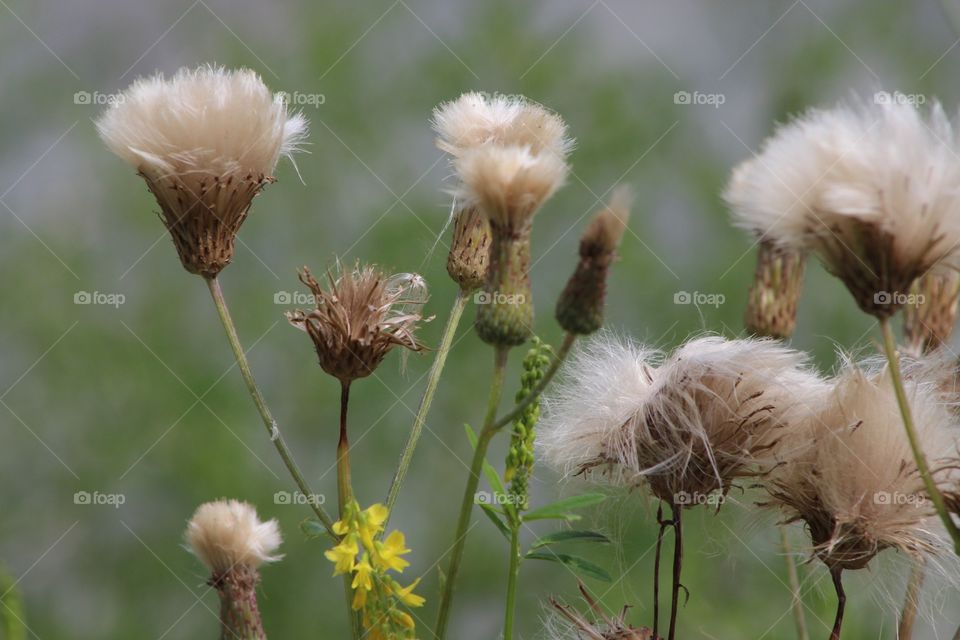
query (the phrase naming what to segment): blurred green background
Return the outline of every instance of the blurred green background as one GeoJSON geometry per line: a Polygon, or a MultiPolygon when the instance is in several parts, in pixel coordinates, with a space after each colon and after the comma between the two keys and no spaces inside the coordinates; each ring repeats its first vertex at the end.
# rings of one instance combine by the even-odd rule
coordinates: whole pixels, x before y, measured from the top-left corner
{"type": "MultiPolygon", "coordinates": [[[[433,105],[471,89],[525,94],[561,112],[578,141],[570,182],[536,218],[533,273],[539,332],[548,342],[560,339],[551,308],[574,264],[579,232],[599,200],[617,183],[630,183],[639,197],[609,289],[609,326],[666,348],[701,330],[737,335],[755,259],[748,238],[731,228],[718,194],[732,165],[749,155],[776,122],[805,107],[886,88],[957,104],[960,48],[944,9],[933,0],[633,1],[398,0],[394,2],[209,0],[1,0],[0,5],[0,296],[3,357],[0,361],[0,557],[23,594],[30,638],[213,638],[217,602],[202,569],[181,547],[183,525],[199,503],[225,495],[252,501],[263,515],[280,519],[286,559],[264,571],[261,604],[272,638],[346,638],[341,588],[322,554],[326,542],[306,540],[298,530],[307,508],[275,503],[274,494],[292,487],[244,390],[202,282],[182,271],[142,181],[101,146],[92,125],[105,97],[126,87],[137,76],[210,61],[256,69],[273,89],[323,97],[323,104],[302,106],[311,123],[309,154],[298,156],[299,174],[285,162],[243,228],[238,254],[222,280],[259,380],[313,486],[334,496],[337,384],[320,371],[307,337],[286,325],[275,294],[299,290],[294,271],[304,263],[321,270],[337,255],[424,274],[433,291],[424,339],[435,345],[455,290],[444,271],[450,168],[433,143],[428,121],[433,105]],[[717,307],[673,304],[678,291],[723,294],[717,307]],[[124,495],[123,506],[74,504],[77,491],[124,495]],[[120,306],[74,304],[78,291],[124,295],[120,306]],[[681,92],[723,95],[723,105],[682,104],[681,92]]],[[[783,563],[770,517],[756,515],[749,491],[718,515],[690,511],[685,582],[692,596],[681,617],[682,638],[793,638],[783,563]]],[[[463,322],[393,524],[406,532],[427,606],[416,614],[433,624],[438,562],[449,545],[470,451],[461,425],[480,420],[493,356],[463,322]]],[[[431,357],[411,357],[405,373],[394,354],[374,377],[355,384],[351,417],[357,494],[366,505],[382,499],[412,419],[431,357]]],[[[638,493],[617,496],[590,514],[588,520],[617,538],[614,548],[584,550],[618,577],[614,585],[586,582],[612,611],[628,603],[630,622],[649,622],[654,508],[638,493]]],[[[504,542],[485,519],[475,520],[454,612],[452,640],[489,640],[499,635],[507,560],[504,542]]],[[[795,344],[830,370],[836,347],[871,349],[877,333],[837,283],[815,266],[809,272],[795,344]]],[[[906,560],[892,556],[872,571],[849,576],[847,638],[893,638],[906,560]]],[[[521,577],[518,636],[536,639],[550,595],[576,603],[576,578],[561,566],[529,562],[521,577]]],[[[827,637],[835,601],[825,573],[813,564],[802,570],[813,637],[827,637]]],[[[927,614],[916,638],[943,638],[954,632],[957,597],[930,583],[927,614]]],[[[534,483],[534,505],[584,489],[539,467],[534,483]]],[[[490,458],[500,464],[506,438],[500,437],[490,458]]],[[[516,389],[517,352],[508,389],[516,389]]]]}

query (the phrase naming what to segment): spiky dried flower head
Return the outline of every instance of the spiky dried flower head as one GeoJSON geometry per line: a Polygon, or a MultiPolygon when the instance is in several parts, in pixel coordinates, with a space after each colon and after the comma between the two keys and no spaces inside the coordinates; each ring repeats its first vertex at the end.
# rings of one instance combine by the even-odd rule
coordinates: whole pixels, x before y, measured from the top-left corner
{"type": "Polygon", "coordinates": [[[567,125],[560,116],[541,105],[522,96],[490,95],[479,92],[468,92],[454,100],[443,103],[434,109],[432,126],[438,135],[436,146],[455,157],[462,155],[464,151],[486,144],[513,145],[528,146],[533,153],[547,152],[564,158],[573,147],[573,140],[568,137],[567,125]]]}
{"type": "Polygon", "coordinates": [[[960,274],[953,271],[939,273],[929,273],[916,280],[911,287],[907,301],[904,307],[904,340],[906,347],[913,355],[918,356],[931,352],[949,342],[957,322],[958,300],[960,293],[960,274]]]}
{"type": "Polygon", "coordinates": [[[628,607],[624,607],[618,615],[614,616],[607,613],[595,600],[581,582],[579,586],[580,592],[590,611],[590,616],[582,614],[570,606],[563,604],[552,598],[549,600],[552,610],[546,620],[545,636],[546,640],[658,640],[649,628],[635,628],[625,622],[628,607]]]}
{"type": "Polygon", "coordinates": [[[190,272],[212,278],[229,263],[233,255],[235,236],[247,215],[254,197],[271,181],[278,159],[296,152],[306,136],[307,124],[302,115],[289,113],[285,103],[274,96],[255,72],[248,69],[230,70],[214,66],[202,66],[195,69],[181,69],[169,80],[161,74],[135,81],[97,121],[98,132],[110,150],[139,171],[160,206],[161,218],[169,231],[184,267],[190,272]]]}
{"type": "Polygon", "coordinates": [[[594,215],[581,237],[579,249],[579,263],[558,300],[555,313],[558,322],[562,328],[568,332],[580,335],[590,334],[600,329],[603,323],[607,276],[609,268],[615,259],[618,247],[626,228],[632,202],[632,195],[628,187],[622,186],[615,190],[608,204],[594,215]]]}
{"type": "Polygon", "coordinates": [[[489,258],[491,239],[490,223],[486,216],[476,207],[464,207],[455,214],[453,236],[447,262],[447,271],[450,276],[459,286],[462,291],[469,292],[480,288],[485,281],[489,265],[489,258]]]}
{"type": "Polygon", "coordinates": [[[538,443],[545,461],[566,474],[597,473],[612,483],[630,486],[646,483],[656,497],[680,507],[704,502],[712,492],[726,492],[737,478],[755,474],[770,461],[784,433],[811,411],[824,387],[822,380],[808,369],[803,355],[772,340],[699,338],[687,342],[668,356],[603,333],[578,349],[567,366],[560,387],[546,398],[546,412],[538,443]]]}
{"type": "Polygon", "coordinates": [[[757,263],[754,280],[749,291],[747,308],[745,314],[745,324],[747,331],[756,336],[783,339],[791,337],[796,326],[797,308],[802,291],[806,262],[806,253],[778,245],[768,240],[759,240],[757,263]]]}
{"type": "Polygon", "coordinates": [[[813,109],[781,127],[764,143],[759,155],[737,167],[724,195],[738,224],[779,245],[816,253],[828,270],[843,281],[862,310],[881,319],[896,313],[912,282],[932,268],[955,268],[960,248],[960,162],[953,125],[936,101],[925,114],[907,102],[878,103],[841,104],[833,109],[813,109]]]}
{"type": "MultiPolygon", "coordinates": [[[[771,499],[762,504],[779,508],[788,520],[804,523],[811,537],[814,552],[830,569],[862,569],[881,551],[892,548],[919,559],[950,555],[952,547],[941,527],[916,466],[901,419],[889,369],[876,363],[862,366],[847,360],[815,414],[794,435],[797,446],[785,447],[780,464],[763,480],[771,499]]],[[[958,449],[955,420],[945,403],[934,367],[916,367],[905,373],[905,384],[921,448],[926,452],[936,485],[946,487],[956,476],[948,457],[958,449]]]]}
{"type": "Polygon", "coordinates": [[[260,565],[280,559],[276,552],[282,540],[277,521],[272,519],[262,523],[254,507],[248,503],[230,499],[213,501],[200,505],[188,523],[185,533],[186,542],[195,556],[209,568],[214,576],[220,576],[240,568],[257,569],[260,565]]]}
{"type": "Polygon", "coordinates": [[[301,282],[309,288],[315,299],[316,308],[312,310],[287,312],[287,317],[291,324],[307,333],[313,341],[322,369],[345,384],[370,375],[394,347],[402,347],[418,353],[424,348],[415,334],[422,319],[422,309],[427,300],[427,285],[421,276],[408,273],[389,275],[374,265],[361,265],[358,261],[352,269],[339,269],[339,274],[329,270],[326,275],[327,285],[322,286],[305,266],[300,275],[301,282]]]}

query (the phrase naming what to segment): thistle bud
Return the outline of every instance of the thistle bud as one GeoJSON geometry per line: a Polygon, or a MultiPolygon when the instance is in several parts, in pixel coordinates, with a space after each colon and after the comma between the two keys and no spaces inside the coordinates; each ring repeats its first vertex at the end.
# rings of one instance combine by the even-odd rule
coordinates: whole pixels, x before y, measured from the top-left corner
{"type": "Polygon", "coordinates": [[[450,276],[459,286],[462,291],[469,292],[478,289],[483,285],[488,271],[491,239],[490,223],[484,214],[476,207],[466,207],[455,213],[453,237],[447,262],[447,271],[450,276]]]}
{"type": "Polygon", "coordinates": [[[780,339],[788,339],[795,329],[798,303],[802,290],[805,268],[806,257],[804,253],[791,249],[780,247],[767,240],[760,240],[758,247],[758,257],[754,280],[749,292],[745,321],[747,331],[759,337],[770,337],[780,339]]]}
{"type": "Polygon", "coordinates": [[[469,150],[456,160],[456,167],[462,181],[461,194],[466,201],[479,207],[490,222],[491,232],[490,263],[485,284],[485,290],[477,295],[479,306],[476,322],[477,334],[488,344],[503,347],[518,346],[531,336],[534,312],[529,275],[532,219],[541,206],[564,182],[569,168],[563,158],[546,151],[535,153],[527,146],[506,146],[485,146],[469,150]]]}
{"type": "Polygon", "coordinates": [[[286,104],[271,93],[256,73],[245,69],[231,72],[220,67],[204,66],[195,70],[182,69],[169,81],[161,75],[136,81],[97,121],[98,132],[110,150],[136,169],[159,204],[161,219],[168,230],[185,270],[211,279],[227,266],[233,257],[235,239],[255,196],[269,183],[279,158],[294,153],[306,134],[307,123],[301,115],[288,113],[286,104]]]}
{"type": "Polygon", "coordinates": [[[616,257],[616,252],[627,225],[632,196],[625,186],[615,191],[608,206],[596,213],[581,237],[579,250],[580,260],[558,301],[555,315],[561,327],[570,333],[584,335],[597,331],[603,324],[607,274],[610,266],[616,257]]]}
{"type": "Polygon", "coordinates": [[[256,596],[256,587],[260,580],[259,568],[262,564],[279,560],[281,556],[273,555],[282,541],[276,519],[261,523],[253,506],[234,500],[220,500],[200,505],[188,524],[185,536],[189,548],[211,572],[208,584],[217,590],[221,603],[221,637],[239,640],[266,640],[256,596]]]}
{"type": "Polygon", "coordinates": [[[904,340],[908,349],[917,356],[933,351],[949,341],[956,323],[960,290],[960,275],[956,272],[951,271],[944,273],[929,273],[916,280],[911,287],[904,309],[904,340]]]}

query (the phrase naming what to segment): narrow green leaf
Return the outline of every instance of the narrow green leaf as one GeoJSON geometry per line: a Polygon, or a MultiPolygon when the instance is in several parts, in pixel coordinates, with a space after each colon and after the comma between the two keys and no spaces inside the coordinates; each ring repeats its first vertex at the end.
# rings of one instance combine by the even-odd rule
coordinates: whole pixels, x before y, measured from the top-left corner
{"type": "Polygon", "coordinates": [[[531,549],[535,549],[545,547],[553,544],[570,541],[583,542],[592,542],[596,543],[607,544],[611,542],[609,538],[603,534],[595,531],[577,530],[563,530],[544,536],[539,539],[532,545],[531,549]]]}
{"type": "Polygon", "coordinates": [[[510,539],[511,535],[510,529],[507,526],[501,519],[498,511],[493,506],[486,504],[480,504],[481,509],[508,540],[510,539]]]}
{"type": "Polygon", "coordinates": [[[566,554],[557,554],[550,552],[528,552],[525,557],[529,559],[543,560],[560,563],[583,575],[605,582],[612,582],[612,578],[607,571],[595,564],[583,558],[566,554]]]}
{"type": "MultiPolygon", "coordinates": [[[[506,493],[499,475],[490,463],[484,458],[483,466],[483,470],[489,484],[493,492],[500,495],[505,495],[506,493]]],[[[473,449],[476,450],[478,440],[475,433],[469,424],[465,424],[465,429],[469,440],[473,449]]]]}
{"type": "Polygon", "coordinates": [[[570,513],[571,510],[581,508],[600,503],[605,500],[607,496],[603,494],[592,493],[594,494],[584,494],[563,499],[528,512],[522,516],[525,521],[543,519],[564,519],[570,521],[580,520],[580,516],[570,513]]]}

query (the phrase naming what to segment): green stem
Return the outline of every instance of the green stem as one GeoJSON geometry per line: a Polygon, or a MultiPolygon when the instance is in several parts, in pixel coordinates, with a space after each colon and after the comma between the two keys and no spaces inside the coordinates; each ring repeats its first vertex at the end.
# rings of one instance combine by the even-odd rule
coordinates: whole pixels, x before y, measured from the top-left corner
{"type": "Polygon", "coordinates": [[[218,279],[214,277],[206,279],[207,284],[237,363],[238,367],[265,426],[276,449],[298,488],[305,497],[317,517],[324,526],[332,539],[338,540],[332,529],[333,521],[314,497],[315,495],[307,483],[282,436],[277,425],[255,380],[245,353],[241,344],[218,279]]]}
{"type": "Polygon", "coordinates": [[[519,544],[519,523],[514,523],[511,527],[510,560],[507,592],[503,640],[512,640],[514,623],[516,594],[519,572],[521,558],[519,544]]]}
{"type": "Polygon", "coordinates": [[[809,634],[807,628],[801,595],[801,590],[796,563],[792,553],[792,549],[787,532],[787,528],[783,525],[778,525],[781,539],[781,547],[784,553],[787,568],[788,582],[790,588],[792,600],[792,607],[798,640],[809,640],[809,634]]]}
{"type": "Polygon", "coordinates": [[[515,405],[514,409],[493,424],[492,428],[496,430],[514,422],[523,412],[526,408],[540,397],[565,360],[578,335],[571,333],[566,333],[562,342],[550,367],[529,395],[519,403],[515,405]]]}
{"type": "Polygon", "coordinates": [[[925,575],[925,568],[922,562],[918,561],[913,566],[907,586],[904,603],[899,622],[898,632],[897,636],[898,640],[910,640],[912,637],[913,625],[915,621],[919,606],[920,596],[925,575]]]}
{"type": "Polygon", "coordinates": [[[882,318],[880,322],[885,350],[897,399],[904,425],[915,461],[929,497],[954,543],[955,554],[960,555],[960,533],[947,508],[945,502],[932,477],[926,458],[919,441],[913,421],[900,370],[894,335],[888,319],[882,318]]]}
{"type": "MultiPolygon", "coordinates": [[[[338,512],[341,520],[344,519],[348,504],[353,500],[349,458],[349,443],[347,429],[347,419],[349,400],[350,381],[341,381],[340,417],[339,428],[339,439],[337,449],[337,461],[338,512]]],[[[351,627],[352,639],[357,640],[361,639],[361,625],[358,612],[352,610],[353,595],[352,582],[352,574],[348,572],[343,577],[343,581],[348,615],[351,627]]]]}
{"type": "Polygon", "coordinates": [[[460,288],[455,299],[430,371],[412,428],[388,492],[386,503],[389,518],[395,504],[409,468],[429,411],[449,352],[464,310],[469,298],[469,293],[460,288]]]}
{"type": "Polygon", "coordinates": [[[495,362],[484,425],[479,435],[461,505],[449,566],[445,578],[434,636],[438,640],[444,639],[449,619],[450,607],[452,603],[454,589],[460,566],[465,545],[465,541],[481,473],[489,444],[498,429],[493,423],[500,403],[505,375],[509,347],[498,347],[495,351],[495,362]]]}

